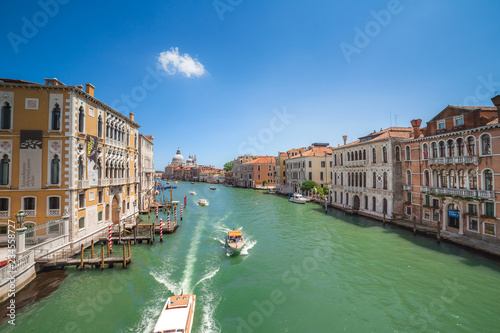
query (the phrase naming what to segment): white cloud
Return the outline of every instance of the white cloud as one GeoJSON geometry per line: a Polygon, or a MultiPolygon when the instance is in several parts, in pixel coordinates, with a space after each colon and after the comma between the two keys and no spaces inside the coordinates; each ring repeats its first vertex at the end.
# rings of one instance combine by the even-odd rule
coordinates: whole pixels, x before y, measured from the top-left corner
{"type": "Polygon", "coordinates": [[[196,59],[191,58],[188,54],[184,54],[180,55],[177,47],[173,47],[168,51],[161,52],[158,58],[159,65],[170,75],[174,75],[177,73],[181,73],[189,78],[192,76],[198,77],[203,75],[206,71],[203,65],[196,59]]]}

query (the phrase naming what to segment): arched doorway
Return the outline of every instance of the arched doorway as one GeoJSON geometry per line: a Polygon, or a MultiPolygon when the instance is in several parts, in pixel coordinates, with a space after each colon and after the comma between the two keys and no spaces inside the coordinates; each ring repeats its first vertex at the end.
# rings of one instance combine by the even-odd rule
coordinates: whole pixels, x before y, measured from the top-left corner
{"type": "Polygon", "coordinates": [[[448,204],[448,221],[447,226],[451,228],[458,229],[460,229],[460,213],[458,205],[454,204],[450,204],[449,206],[448,204]]]}
{"type": "Polygon", "coordinates": [[[360,207],[360,199],[356,194],[353,198],[353,209],[354,211],[358,211],[360,207]]]}
{"type": "Polygon", "coordinates": [[[119,221],[119,213],[117,210],[118,204],[119,206],[118,195],[115,195],[113,198],[112,202],[111,211],[112,219],[112,223],[116,225],[119,221]]]}

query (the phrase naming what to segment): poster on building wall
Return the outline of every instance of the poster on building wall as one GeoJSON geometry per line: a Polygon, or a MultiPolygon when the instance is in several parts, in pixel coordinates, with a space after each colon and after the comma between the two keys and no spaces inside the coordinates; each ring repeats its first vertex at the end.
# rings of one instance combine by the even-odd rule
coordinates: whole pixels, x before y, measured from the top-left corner
{"type": "Polygon", "coordinates": [[[20,160],[19,164],[20,168],[19,181],[19,188],[23,190],[41,189],[42,167],[42,130],[21,130],[20,139],[20,160]]]}
{"type": "Polygon", "coordinates": [[[87,138],[87,148],[86,152],[87,160],[87,177],[89,181],[89,186],[97,186],[98,182],[98,177],[97,154],[97,137],[92,136],[88,135],[87,138]]]}

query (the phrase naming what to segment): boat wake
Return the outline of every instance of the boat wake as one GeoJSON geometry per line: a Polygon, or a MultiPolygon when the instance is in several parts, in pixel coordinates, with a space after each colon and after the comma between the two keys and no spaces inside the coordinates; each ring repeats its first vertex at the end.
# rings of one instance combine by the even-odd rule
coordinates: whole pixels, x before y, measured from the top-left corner
{"type": "Polygon", "coordinates": [[[142,312],[141,321],[135,325],[136,326],[128,328],[128,332],[152,332],[156,323],[156,319],[159,315],[158,310],[158,305],[153,302],[148,302],[145,308],[142,312]]]}
{"type": "Polygon", "coordinates": [[[191,281],[194,270],[194,267],[197,260],[197,252],[200,242],[203,225],[204,220],[200,220],[196,227],[192,240],[191,245],[186,258],[186,263],[185,267],[186,267],[184,272],[183,279],[180,285],[183,292],[188,293],[192,293],[194,287],[191,289],[191,281]]]}
{"type": "Polygon", "coordinates": [[[220,267],[218,268],[204,276],[203,278],[194,285],[193,289],[198,285],[203,282],[203,281],[208,280],[212,278],[216,275],[220,268],[220,267]]]}
{"type": "Polygon", "coordinates": [[[156,281],[164,285],[167,289],[168,290],[175,295],[181,293],[181,286],[178,284],[172,281],[168,278],[169,274],[166,276],[160,276],[160,274],[156,272],[150,272],[150,274],[154,277],[156,281]]]}
{"type": "Polygon", "coordinates": [[[257,243],[256,239],[255,241],[247,240],[240,254],[243,255],[248,255],[249,253],[248,251],[254,247],[257,243]]]}

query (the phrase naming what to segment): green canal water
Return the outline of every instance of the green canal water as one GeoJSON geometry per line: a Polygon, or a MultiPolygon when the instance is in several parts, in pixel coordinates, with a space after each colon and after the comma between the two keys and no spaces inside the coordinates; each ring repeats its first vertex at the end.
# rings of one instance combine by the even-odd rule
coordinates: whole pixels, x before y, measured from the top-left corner
{"type": "Polygon", "coordinates": [[[68,276],[57,290],[46,298],[19,311],[15,327],[3,323],[0,330],[8,332],[151,332],[166,298],[174,293],[196,293],[197,301],[193,332],[498,332],[500,323],[500,264],[449,244],[436,244],[435,240],[418,236],[391,226],[383,228],[380,223],[362,217],[348,216],[332,209],[327,215],[319,206],[312,204],[300,205],[289,203],[286,198],[246,189],[228,188],[217,185],[217,191],[210,191],[207,184],[180,183],[174,192],[174,200],[180,200],[187,193],[188,205],[178,231],[152,246],[138,245],[132,247],[133,263],[126,269],[85,270],[67,269],[68,276]],[[227,256],[223,245],[225,234],[232,229],[241,230],[246,238],[246,246],[240,256],[227,256]],[[199,198],[207,198],[209,207],[199,207],[196,203],[199,198]],[[198,196],[189,195],[190,190],[197,190],[198,196]]]}

